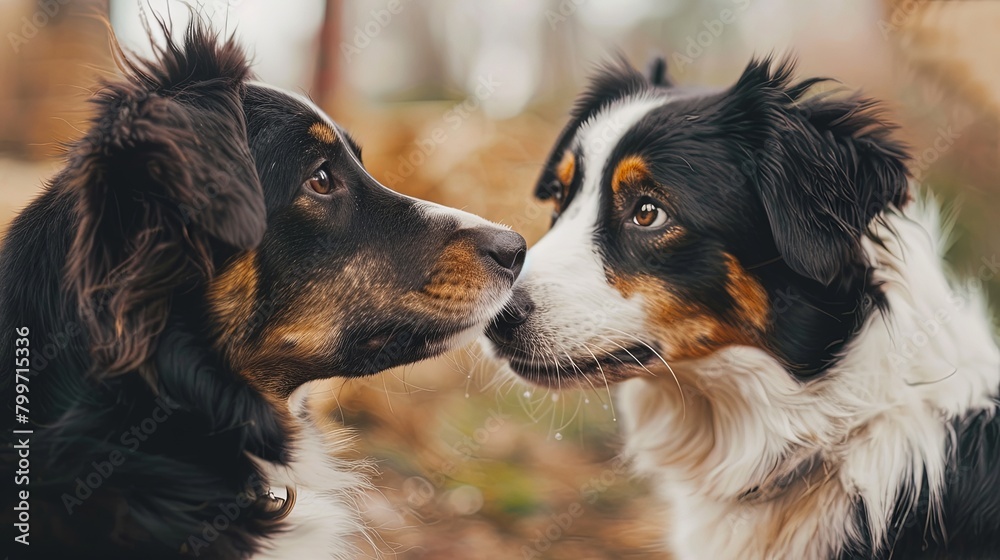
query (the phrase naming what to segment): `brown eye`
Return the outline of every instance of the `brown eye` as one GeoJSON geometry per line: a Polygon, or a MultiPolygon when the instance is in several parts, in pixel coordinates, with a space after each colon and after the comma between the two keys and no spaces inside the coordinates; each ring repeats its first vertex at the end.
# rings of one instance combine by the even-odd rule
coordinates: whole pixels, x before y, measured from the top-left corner
{"type": "Polygon", "coordinates": [[[665,211],[652,202],[648,201],[644,201],[637,207],[632,219],[633,223],[644,228],[655,228],[664,225],[667,221],[667,216],[665,211]]]}
{"type": "Polygon", "coordinates": [[[306,184],[310,189],[319,194],[326,195],[331,193],[333,189],[332,181],[328,171],[324,168],[321,168],[315,172],[314,175],[307,180],[306,184]]]}

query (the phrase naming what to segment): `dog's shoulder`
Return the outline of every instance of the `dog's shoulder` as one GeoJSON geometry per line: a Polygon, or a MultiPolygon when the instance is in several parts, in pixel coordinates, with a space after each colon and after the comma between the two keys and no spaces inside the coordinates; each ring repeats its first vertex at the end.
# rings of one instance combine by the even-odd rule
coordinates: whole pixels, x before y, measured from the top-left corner
{"type": "MultiPolygon", "coordinates": [[[[897,507],[883,546],[874,547],[868,527],[867,514],[862,506],[856,507],[854,525],[859,531],[857,538],[837,556],[838,560],[848,560],[905,558],[909,560],[995,560],[1000,557],[1000,471],[996,467],[1000,462],[1000,407],[973,413],[952,422],[954,438],[948,450],[949,463],[946,469],[946,479],[939,507],[931,507],[928,486],[923,486],[917,499],[897,507]]],[[[901,492],[913,491],[904,487],[901,492]]]]}
{"type": "Polygon", "coordinates": [[[952,421],[951,427],[953,439],[947,453],[946,477],[940,508],[931,508],[926,484],[913,507],[907,509],[897,508],[893,525],[898,529],[885,540],[892,545],[880,551],[862,550],[866,558],[903,558],[919,560],[946,559],[992,560],[1000,558],[1000,468],[1000,422],[999,403],[997,408],[978,411],[952,421]]]}

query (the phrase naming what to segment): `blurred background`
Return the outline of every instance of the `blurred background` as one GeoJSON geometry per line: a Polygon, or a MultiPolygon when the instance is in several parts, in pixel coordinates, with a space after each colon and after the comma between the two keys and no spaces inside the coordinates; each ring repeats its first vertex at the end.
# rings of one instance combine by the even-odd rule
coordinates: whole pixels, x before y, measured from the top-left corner
{"type": "MultiPolygon", "coordinates": [[[[533,243],[547,228],[549,209],[530,200],[533,183],[577,93],[595,64],[620,51],[641,67],[655,55],[665,56],[676,81],[719,86],[733,82],[752,54],[796,53],[801,76],[826,75],[885,100],[915,156],[912,173],[957,211],[955,243],[949,256],[970,284],[984,283],[994,302],[1000,299],[1000,144],[1000,2],[896,0],[838,2],[790,0],[300,0],[280,3],[261,0],[202,0],[195,8],[224,32],[235,33],[253,56],[260,80],[307,94],[363,142],[366,164],[376,178],[402,192],[471,211],[512,226],[533,243]]],[[[375,531],[368,549],[390,559],[566,558],[571,559],[652,558],[661,518],[645,486],[614,459],[619,443],[613,403],[604,389],[555,394],[516,383],[474,347],[368,380],[328,383],[315,389],[319,412],[359,431],[356,457],[374,457],[380,474],[364,505],[375,531]]],[[[150,52],[142,19],[156,13],[182,24],[191,16],[186,3],[157,0],[0,0],[0,232],[60,165],[61,145],[78,137],[86,126],[87,100],[98,79],[115,76],[104,18],[108,18],[124,46],[142,54],[150,52]]]]}

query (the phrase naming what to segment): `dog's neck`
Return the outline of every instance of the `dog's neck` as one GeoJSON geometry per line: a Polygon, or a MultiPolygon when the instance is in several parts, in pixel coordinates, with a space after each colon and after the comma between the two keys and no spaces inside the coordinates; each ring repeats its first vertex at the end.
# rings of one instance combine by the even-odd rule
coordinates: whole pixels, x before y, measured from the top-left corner
{"type": "Polygon", "coordinates": [[[937,210],[917,201],[901,216],[887,216],[888,227],[878,226],[873,233],[881,243],[865,242],[888,309],[871,312],[853,340],[843,347],[839,361],[816,379],[806,382],[794,378],[769,352],[749,347],[729,347],[697,361],[672,364],[682,391],[667,371],[658,378],[626,382],[621,395],[630,452],[639,471],[651,476],[677,511],[670,532],[678,558],[829,558],[859,530],[854,513],[860,503],[867,515],[866,528],[877,543],[887,534],[894,509],[903,501],[915,499],[925,485],[932,504],[940,500],[944,481],[950,420],[994,405],[1000,378],[1000,359],[984,303],[977,290],[950,286],[942,267],[937,210]]]}
{"type": "Polygon", "coordinates": [[[324,421],[311,412],[308,399],[316,384],[304,384],[293,392],[286,402],[287,412],[296,422],[295,441],[290,444],[286,462],[278,463],[253,457],[269,490],[284,489],[286,503],[276,504],[281,513],[284,530],[272,538],[267,549],[254,556],[254,560],[268,560],[274,558],[312,558],[319,554],[338,559],[357,558],[364,554],[350,540],[352,536],[365,535],[366,527],[358,512],[351,504],[357,504],[369,487],[368,464],[343,458],[344,450],[350,446],[351,435],[342,427],[324,421]]]}

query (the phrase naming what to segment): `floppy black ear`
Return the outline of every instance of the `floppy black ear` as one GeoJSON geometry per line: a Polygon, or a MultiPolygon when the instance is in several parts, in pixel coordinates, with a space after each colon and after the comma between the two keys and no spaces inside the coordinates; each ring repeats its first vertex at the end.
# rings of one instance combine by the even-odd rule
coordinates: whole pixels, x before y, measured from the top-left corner
{"type": "Polygon", "coordinates": [[[880,120],[877,102],[854,95],[841,99],[830,95],[802,98],[809,88],[824,79],[811,79],[795,84],[789,83],[794,64],[787,60],[773,68],[771,59],[752,60],[738,82],[725,96],[737,133],[744,140],[744,163],[767,215],[778,251],[788,266],[798,273],[826,285],[850,275],[863,261],[860,242],[871,221],[890,204],[902,205],[908,197],[907,153],[904,145],[890,137],[893,126],[880,120]]]}
{"type": "Polygon", "coordinates": [[[187,31],[182,46],[175,45],[165,24],[166,45],[158,50],[155,61],[134,62],[116,51],[126,80],[106,84],[96,96],[97,114],[87,135],[70,150],[65,180],[76,199],[78,225],[67,263],[67,279],[77,295],[91,338],[95,371],[111,374],[137,369],[147,361],[167,316],[168,297],[175,289],[212,275],[213,248],[227,246],[237,250],[250,249],[261,241],[266,224],[263,193],[249,148],[242,106],[243,84],[250,74],[245,55],[232,41],[221,42],[197,20],[187,31]]]}

